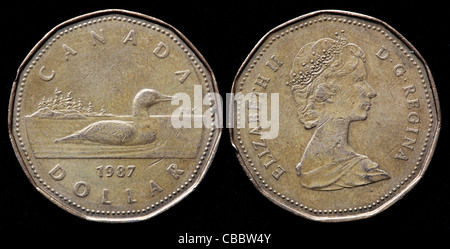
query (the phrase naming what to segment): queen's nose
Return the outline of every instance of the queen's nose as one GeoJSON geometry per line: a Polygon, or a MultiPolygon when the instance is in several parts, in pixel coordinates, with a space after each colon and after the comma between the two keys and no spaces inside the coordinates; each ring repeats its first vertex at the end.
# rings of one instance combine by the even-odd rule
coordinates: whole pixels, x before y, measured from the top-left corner
{"type": "Polygon", "coordinates": [[[364,83],[364,90],[366,93],[366,97],[368,97],[370,99],[375,98],[377,95],[373,88],[371,86],[367,81],[365,85],[364,83]]]}

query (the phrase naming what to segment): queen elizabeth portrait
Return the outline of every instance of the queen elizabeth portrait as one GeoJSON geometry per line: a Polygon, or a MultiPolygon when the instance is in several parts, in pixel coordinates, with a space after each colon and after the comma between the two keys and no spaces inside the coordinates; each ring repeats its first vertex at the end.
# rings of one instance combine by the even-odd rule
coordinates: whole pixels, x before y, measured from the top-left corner
{"type": "Polygon", "coordinates": [[[336,38],[324,38],[308,43],[301,48],[294,59],[287,84],[291,87],[293,97],[298,106],[298,116],[301,124],[308,130],[313,130],[313,134],[304,151],[301,160],[296,167],[300,182],[303,187],[315,190],[336,190],[361,186],[388,179],[390,178],[389,174],[367,156],[356,152],[349,143],[349,127],[351,122],[366,120],[371,106],[371,100],[376,97],[376,93],[369,83],[365,64],[366,58],[364,51],[357,45],[347,41],[344,31],[336,34],[336,38]]]}

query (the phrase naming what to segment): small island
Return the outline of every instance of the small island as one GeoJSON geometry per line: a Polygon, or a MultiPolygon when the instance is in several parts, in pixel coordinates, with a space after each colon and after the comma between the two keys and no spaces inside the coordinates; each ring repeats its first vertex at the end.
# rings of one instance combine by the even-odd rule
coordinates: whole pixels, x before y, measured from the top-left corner
{"type": "Polygon", "coordinates": [[[44,97],[42,99],[38,104],[37,111],[30,115],[32,117],[46,118],[61,119],[84,119],[87,117],[102,117],[115,116],[112,114],[107,113],[103,105],[99,111],[95,111],[92,102],[89,101],[86,106],[79,97],[76,101],[72,95],[72,91],[65,94],[61,91],[55,87],[54,96],[44,97]]]}

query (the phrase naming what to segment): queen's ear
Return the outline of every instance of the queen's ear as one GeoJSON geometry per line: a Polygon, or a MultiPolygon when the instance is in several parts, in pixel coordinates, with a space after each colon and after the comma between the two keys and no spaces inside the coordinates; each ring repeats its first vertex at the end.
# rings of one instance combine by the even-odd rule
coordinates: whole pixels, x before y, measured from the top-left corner
{"type": "Polygon", "coordinates": [[[333,98],[339,91],[340,93],[340,89],[338,86],[334,85],[325,84],[321,84],[319,85],[318,85],[314,94],[315,102],[318,103],[334,103],[333,98]]]}

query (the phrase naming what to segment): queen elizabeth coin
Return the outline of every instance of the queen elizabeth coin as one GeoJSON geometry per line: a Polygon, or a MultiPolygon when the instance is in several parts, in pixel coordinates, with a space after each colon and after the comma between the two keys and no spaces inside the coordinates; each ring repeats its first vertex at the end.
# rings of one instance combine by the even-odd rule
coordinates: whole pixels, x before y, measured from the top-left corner
{"type": "Polygon", "coordinates": [[[52,29],[32,50],[21,65],[12,88],[9,110],[9,128],[11,141],[20,163],[30,181],[40,193],[68,212],[89,220],[108,222],[127,222],[148,219],[171,207],[189,194],[200,182],[212,161],[220,138],[221,127],[216,124],[222,110],[218,99],[216,81],[210,68],[205,60],[192,44],[176,29],[163,21],[138,13],[121,10],[104,10],[80,16],[65,22],[52,29]]]}
{"type": "Polygon", "coordinates": [[[296,214],[313,220],[331,222],[352,220],[370,217],[383,211],[405,195],[420,180],[430,162],[440,130],[440,112],[436,89],[429,68],[420,54],[405,38],[384,22],[368,16],[347,12],[326,10],[308,14],[289,21],[273,29],[261,39],[242,65],[235,79],[232,90],[234,97],[230,104],[229,121],[231,138],[239,159],[248,176],[261,193],[276,204],[296,214]]]}

